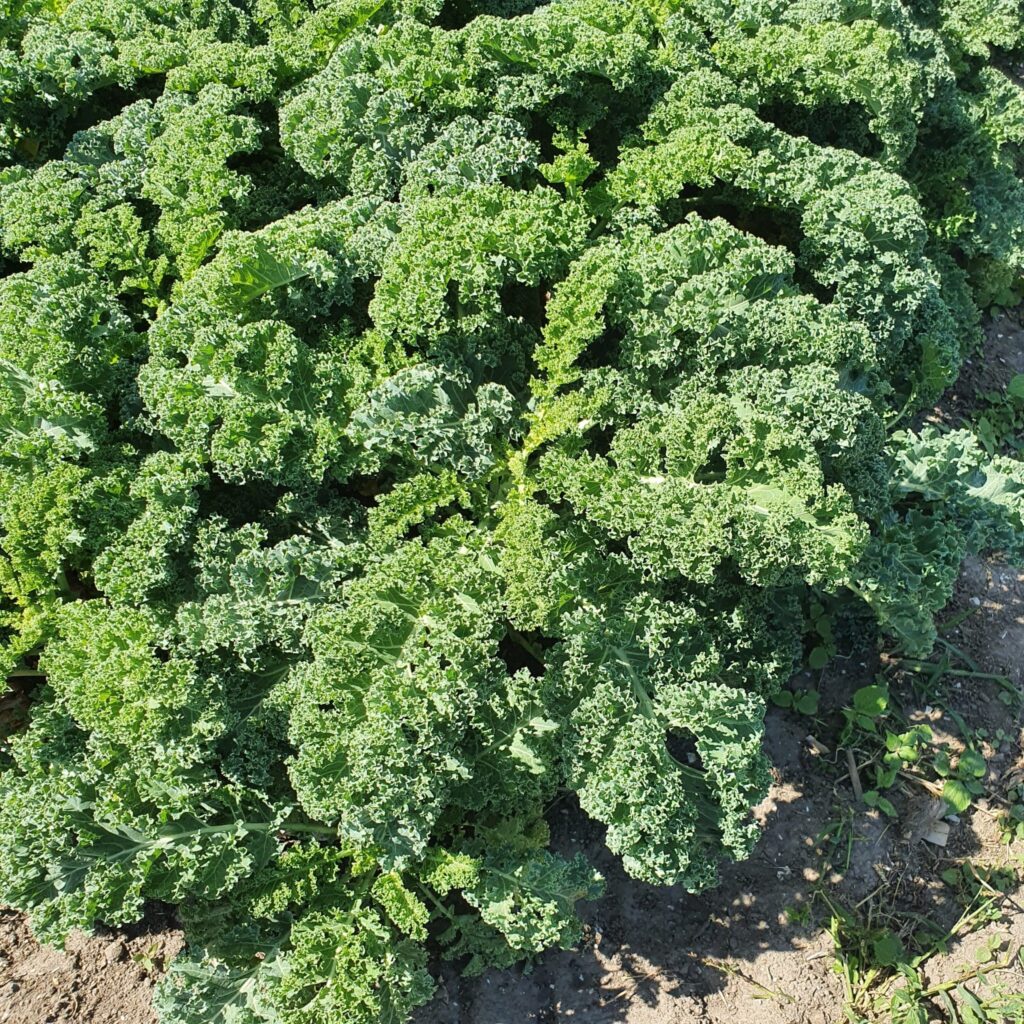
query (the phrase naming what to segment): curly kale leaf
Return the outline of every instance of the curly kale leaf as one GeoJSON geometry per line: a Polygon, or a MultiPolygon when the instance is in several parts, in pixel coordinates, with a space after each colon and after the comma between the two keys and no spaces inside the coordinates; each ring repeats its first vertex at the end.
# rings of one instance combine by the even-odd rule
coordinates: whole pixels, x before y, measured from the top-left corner
{"type": "Polygon", "coordinates": [[[968,432],[919,427],[979,343],[982,311],[1022,295],[1024,94],[1005,61],[1024,41],[1013,1],[675,0],[27,0],[0,8],[0,662],[32,704],[0,752],[0,901],[28,912],[39,935],[59,943],[72,928],[136,921],[153,898],[175,905],[190,945],[161,986],[156,1004],[166,1024],[398,1024],[430,996],[429,956],[439,952],[472,974],[578,941],[577,902],[599,897],[600,879],[581,857],[560,857],[544,819],[557,795],[571,792],[634,877],[697,891],[714,883],[720,862],[749,856],[769,775],[762,744],[765,704],[800,664],[824,607],[876,622],[882,641],[924,655],[965,554],[993,550],[1024,558],[1024,479],[1018,461],[988,455],[968,432]]]}

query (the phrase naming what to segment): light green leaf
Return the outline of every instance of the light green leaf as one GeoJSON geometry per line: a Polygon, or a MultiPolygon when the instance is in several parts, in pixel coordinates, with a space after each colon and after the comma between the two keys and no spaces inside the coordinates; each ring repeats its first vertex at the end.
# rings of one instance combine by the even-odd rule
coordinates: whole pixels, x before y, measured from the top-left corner
{"type": "Polygon", "coordinates": [[[871,717],[877,717],[884,714],[888,706],[888,691],[883,687],[875,685],[870,685],[857,690],[853,695],[853,705],[856,711],[863,715],[871,717]]]}
{"type": "Polygon", "coordinates": [[[890,930],[886,931],[872,942],[873,961],[880,966],[893,966],[905,960],[906,952],[903,944],[898,935],[890,930]]]}
{"type": "Polygon", "coordinates": [[[948,779],[944,784],[942,794],[943,798],[952,810],[957,813],[961,813],[967,810],[971,803],[971,795],[962,782],[956,779],[948,779]]]}
{"type": "Polygon", "coordinates": [[[957,771],[961,776],[966,775],[981,778],[985,775],[987,768],[985,759],[979,752],[972,748],[968,748],[961,754],[957,763],[957,771]]]}

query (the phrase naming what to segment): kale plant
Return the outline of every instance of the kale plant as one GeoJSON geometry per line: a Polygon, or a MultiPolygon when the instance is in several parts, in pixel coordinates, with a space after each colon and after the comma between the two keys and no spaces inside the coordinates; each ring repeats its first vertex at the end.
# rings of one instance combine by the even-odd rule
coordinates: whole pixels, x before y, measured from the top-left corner
{"type": "Polygon", "coordinates": [[[635,878],[697,890],[714,883],[719,861],[747,857],[758,837],[751,814],[770,780],[761,742],[765,705],[814,646],[822,608],[871,618],[885,641],[923,655],[965,554],[993,548],[1024,558],[1024,467],[961,433],[929,427],[926,414],[979,342],[980,309],[1015,301],[1024,265],[1024,93],[1003,68],[1024,43],[1024,10],[1016,0],[22,0],[0,3],[0,662],[29,709],[0,752],[0,900],[28,912],[39,936],[59,943],[71,928],[137,921],[151,899],[177,905],[189,942],[157,996],[166,1024],[395,1024],[431,996],[430,958],[448,955],[471,973],[578,941],[577,904],[602,888],[591,864],[552,851],[545,810],[570,791],[635,878]]]}

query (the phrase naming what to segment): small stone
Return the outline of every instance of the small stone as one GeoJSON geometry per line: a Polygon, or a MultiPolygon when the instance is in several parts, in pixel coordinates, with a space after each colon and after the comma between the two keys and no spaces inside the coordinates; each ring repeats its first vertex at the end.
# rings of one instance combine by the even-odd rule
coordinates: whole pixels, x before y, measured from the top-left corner
{"type": "Polygon", "coordinates": [[[107,947],[103,954],[105,960],[109,965],[117,962],[125,957],[126,951],[124,944],[120,941],[116,941],[107,947]]]}
{"type": "Polygon", "coordinates": [[[982,603],[980,598],[976,596],[970,597],[970,603],[975,607],[980,607],[981,603],[982,603]]]}

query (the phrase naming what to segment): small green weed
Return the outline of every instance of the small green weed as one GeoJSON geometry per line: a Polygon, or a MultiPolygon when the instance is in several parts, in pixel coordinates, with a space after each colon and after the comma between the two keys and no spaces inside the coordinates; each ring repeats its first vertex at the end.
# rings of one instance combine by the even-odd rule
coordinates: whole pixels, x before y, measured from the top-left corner
{"type": "Polygon", "coordinates": [[[811,903],[802,903],[797,905],[793,904],[788,905],[784,908],[784,912],[788,924],[795,926],[805,926],[811,921],[811,903]]]}
{"type": "Polygon", "coordinates": [[[773,695],[772,700],[775,705],[784,708],[791,708],[801,714],[808,716],[813,716],[817,713],[819,705],[819,695],[817,691],[804,689],[790,690],[784,689],[773,695]]]}
{"type": "MultiPolygon", "coordinates": [[[[808,902],[786,908],[787,921],[797,926],[809,922],[818,903],[824,905],[834,952],[834,968],[844,984],[843,1012],[849,1024],[1024,1024],[1024,996],[1017,972],[1024,966],[1021,949],[1002,936],[987,938],[973,961],[950,978],[938,982],[928,966],[934,957],[948,952],[953,943],[1003,918],[1005,904],[1020,878],[1013,868],[953,862],[940,874],[960,914],[951,928],[900,904],[898,872],[885,876],[877,889],[855,905],[846,906],[828,881],[849,870],[856,836],[857,806],[847,803],[816,837],[822,860],[821,880],[808,902]]],[[[945,800],[945,814],[964,813],[986,790],[987,763],[981,749],[984,745],[1005,746],[1012,738],[1002,729],[991,735],[971,727],[951,708],[944,709],[961,742],[944,740],[929,723],[909,721],[903,712],[896,683],[883,673],[871,684],[855,691],[843,713],[836,740],[846,753],[851,782],[860,802],[891,819],[899,818],[909,782],[945,800]]],[[[939,662],[914,662],[910,671],[924,680],[933,694],[944,679],[975,674],[996,685],[1005,678],[980,671],[950,644],[939,662]]],[[[1023,782],[1008,792],[1009,808],[1002,820],[1007,839],[1024,838],[1024,786],[1023,782]]],[[[909,667],[904,663],[893,663],[896,671],[909,667]]]]}
{"type": "Polygon", "coordinates": [[[879,809],[892,819],[899,816],[895,806],[885,793],[893,789],[901,778],[917,779],[930,788],[937,787],[951,812],[961,813],[967,810],[974,799],[984,793],[983,780],[987,770],[985,758],[972,744],[972,737],[968,738],[968,746],[958,753],[951,752],[946,744],[937,742],[932,728],[926,723],[909,724],[900,717],[891,705],[890,693],[886,685],[869,685],[853,693],[851,705],[843,710],[845,723],[839,739],[847,749],[866,756],[858,767],[851,766],[851,778],[857,773],[856,786],[862,786],[861,771],[870,771],[871,784],[863,788],[862,800],[870,807],[879,809]]]}
{"type": "Polygon", "coordinates": [[[131,955],[131,959],[142,968],[145,973],[150,976],[158,976],[164,972],[164,957],[160,945],[155,941],[149,943],[144,949],[131,955]]]}
{"type": "Polygon", "coordinates": [[[977,436],[989,454],[1008,450],[1019,451],[1024,447],[1024,374],[1018,374],[1010,380],[1004,391],[987,392],[980,396],[980,413],[972,425],[977,436]]]}
{"type": "Polygon", "coordinates": [[[1010,787],[1007,792],[1006,797],[1008,807],[999,817],[1000,836],[1002,843],[1009,844],[1019,841],[1024,841],[1024,780],[1010,787]]]}
{"type": "Polygon", "coordinates": [[[1000,917],[1004,893],[1016,880],[1001,872],[965,864],[950,875],[966,905],[961,916],[949,931],[921,927],[916,915],[893,913],[880,909],[884,900],[872,900],[867,910],[849,910],[820,892],[831,912],[829,927],[835,954],[834,969],[843,982],[845,1017],[853,1024],[927,1024],[938,1019],[949,1024],[993,1024],[1024,1020],[1024,997],[1014,979],[1008,982],[1006,974],[1024,965],[1021,947],[1011,947],[1004,935],[991,936],[977,951],[975,960],[950,980],[929,985],[924,967],[934,956],[946,952],[949,943],[1000,917]]]}

